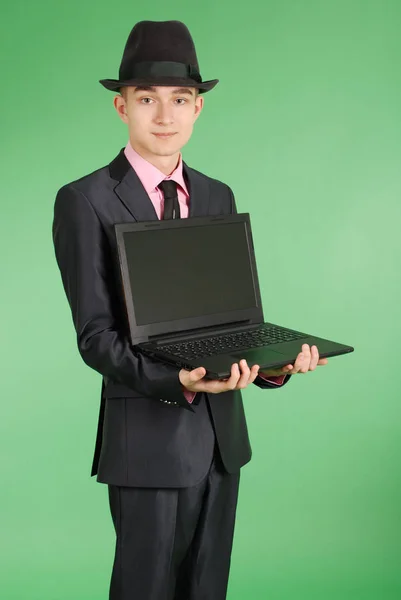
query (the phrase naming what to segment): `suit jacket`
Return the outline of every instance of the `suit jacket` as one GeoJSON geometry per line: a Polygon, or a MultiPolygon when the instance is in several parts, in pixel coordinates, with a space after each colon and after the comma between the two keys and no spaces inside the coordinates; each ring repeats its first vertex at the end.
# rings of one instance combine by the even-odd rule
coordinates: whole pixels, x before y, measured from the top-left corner
{"type": "MultiPolygon", "coordinates": [[[[84,362],[103,376],[100,410],[96,443],[91,475],[97,474],[97,481],[114,485],[148,487],[184,487],[194,485],[207,474],[216,442],[225,468],[230,473],[237,471],[251,459],[251,450],[240,390],[216,394],[198,393],[193,405],[186,402],[178,375],[179,369],[148,358],[135,351],[129,342],[128,325],[122,291],[113,224],[158,219],[153,205],[134,170],[122,151],[109,165],[64,186],[58,191],[54,207],[53,238],[56,258],[76,329],[78,349],[84,362]]],[[[190,196],[189,217],[213,214],[226,214],[236,211],[234,197],[228,186],[189,167],[183,162],[183,172],[190,196]]],[[[254,382],[261,388],[276,387],[258,377],[254,382]]]]}

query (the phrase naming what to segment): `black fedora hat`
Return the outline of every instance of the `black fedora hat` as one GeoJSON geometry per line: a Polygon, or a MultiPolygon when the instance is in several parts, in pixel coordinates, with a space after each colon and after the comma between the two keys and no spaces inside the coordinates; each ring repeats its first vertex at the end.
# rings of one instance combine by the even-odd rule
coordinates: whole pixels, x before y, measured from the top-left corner
{"type": "Polygon", "coordinates": [[[125,46],[119,72],[119,79],[103,79],[99,81],[107,90],[118,91],[124,86],[155,85],[191,87],[198,88],[200,93],[211,90],[220,80],[202,81],[193,40],[189,31],[185,24],[179,21],[174,20],[170,21],[142,21],[137,23],[131,31],[125,46]]]}

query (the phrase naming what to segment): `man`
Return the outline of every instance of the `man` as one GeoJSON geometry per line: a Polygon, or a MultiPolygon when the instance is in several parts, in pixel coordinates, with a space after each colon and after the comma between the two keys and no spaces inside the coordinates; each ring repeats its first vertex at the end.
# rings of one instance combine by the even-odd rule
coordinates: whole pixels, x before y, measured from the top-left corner
{"type": "Polygon", "coordinates": [[[118,92],[113,101],[119,117],[128,125],[129,143],[110,164],[59,189],[55,204],[53,233],[56,256],[77,334],[78,348],[84,361],[103,376],[101,405],[92,474],[97,474],[97,481],[108,484],[111,511],[116,531],[116,550],[110,588],[111,600],[225,600],[227,587],[240,473],[240,468],[250,460],[251,452],[240,391],[253,382],[261,388],[274,389],[286,384],[291,374],[311,371],[328,360],[319,358],[318,348],[304,345],[294,364],[278,370],[260,372],[257,364],[250,369],[245,360],[233,365],[230,378],[224,381],[204,380],[205,369],[181,370],[144,357],[130,346],[119,277],[116,243],[113,228],[114,223],[211,214],[225,214],[235,211],[234,196],[228,186],[189,167],[182,161],[181,150],[191,137],[193,126],[204,106],[203,93],[212,89],[219,80],[202,81],[192,38],[186,26],[178,21],[157,22],[143,21],[133,27],[125,47],[118,80],[101,80],[106,89],[118,92]]]}

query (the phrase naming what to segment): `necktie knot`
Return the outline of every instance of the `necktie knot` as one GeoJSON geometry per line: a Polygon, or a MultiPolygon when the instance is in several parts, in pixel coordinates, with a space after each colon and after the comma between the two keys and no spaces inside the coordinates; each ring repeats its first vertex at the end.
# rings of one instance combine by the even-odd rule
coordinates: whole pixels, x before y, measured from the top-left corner
{"type": "Polygon", "coordinates": [[[158,186],[162,191],[165,199],[168,198],[174,198],[177,194],[177,184],[175,181],[171,180],[163,180],[158,186]]]}

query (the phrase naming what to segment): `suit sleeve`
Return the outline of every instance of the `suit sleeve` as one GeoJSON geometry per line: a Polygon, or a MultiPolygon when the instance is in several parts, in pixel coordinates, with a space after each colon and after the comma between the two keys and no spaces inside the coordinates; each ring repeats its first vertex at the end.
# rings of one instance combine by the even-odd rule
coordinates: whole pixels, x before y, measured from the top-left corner
{"type": "Polygon", "coordinates": [[[88,366],[114,381],[123,384],[145,396],[177,403],[189,410],[194,410],[184,397],[179,377],[179,369],[144,356],[133,349],[121,325],[121,309],[118,311],[118,298],[117,281],[113,274],[113,260],[106,234],[94,208],[85,195],[70,184],[60,189],[56,197],[52,232],[56,258],[61,274],[64,289],[70,306],[77,337],[77,344],[81,357],[88,366]]]}
{"type": "MultiPolygon", "coordinates": [[[[282,388],[286,384],[287,384],[291,377],[291,375],[285,375],[284,380],[281,376],[277,377],[268,378],[258,375],[255,379],[253,383],[257,386],[263,389],[273,389],[282,388]]],[[[230,194],[230,210],[231,214],[237,214],[237,211],[234,194],[230,187],[227,186],[230,194]]]]}

